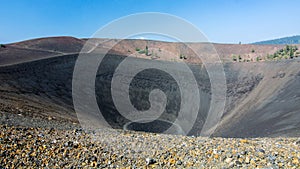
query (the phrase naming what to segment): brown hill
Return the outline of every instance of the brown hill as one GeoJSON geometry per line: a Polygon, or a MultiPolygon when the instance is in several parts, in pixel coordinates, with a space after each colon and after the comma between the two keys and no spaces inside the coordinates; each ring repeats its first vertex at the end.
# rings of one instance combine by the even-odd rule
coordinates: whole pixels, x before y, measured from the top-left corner
{"type": "MultiPolygon", "coordinates": [[[[240,56],[242,62],[256,62],[257,58],[260,58],[260,61],[266,60],[267,54],[273,54],[277,51],[284,48],[286,45],[264,45],[242,44],[217,44],[213,43],[209,44],[205,43],[187,43],[171,42],[167,42],[147,40],[123,40],[114,45],[113,44],[117,42],[117,40],[109,39],[96,39],[88,41],[94,45],[100,42],[99,48],[113,48],[113,50],[118,52],[124,55],[129,56],[140,58],[149,59],[161,60],[182,62],[183,61],[189,63],[201,63],[201,59],[197,56],[193,50],[198,50],[205,46],[214,48],[219,55],[220,59],[224,62],[233,62],[233,56],[240,56]],[[146,50],[146,46],[148,49],[149,56],[142,52],[146,50]],[[185,56],[185,58],[180,58],[180,56],[185,56]]],[[[300,45],[295,45],[299,47],[300,45]]],[[[97,48],[94,49],[97,50],[97,48]]]]}
{"type": "Polygon", "coordinates": [[[84,44],[85,41],[83,40],[72,37],[52,37],[48,38],[41,38],[29,40],[24,41],[10,44],[8,45],[10,46],[28,49],[33,49],[47,51],[61,53],[76,53],[80,52],[81,49],[84,44]]]}
{"type": "Polygon", "coordinates": [[[14,64],[19,63],[35,60],[72,53],[79,53],[85,41],[71,37],[52,37],[50,38],[44,38],[34,39],[16,43],[8,44],[5,45],[5,47],[1,47],[0,50],[0,65],[14,64]]]}
{"type": "Polygon", "coordinates": [[[182,62],[183,61],[189,63],[202,63],[198,56],[196,56],[193,50],[188,47],[191,46],[197,50],[204,46],[209,46],[214,48],[223,62],[232,62],[234,57],[241,57],[241,61],[256,62],[257,58],[261,60],[265,60],[268,54],[273,54],[277,51],[285,47],[285,45],[264,45],[242,44],[216,44],[194,43],[189,43],[167,42],[148,40],[134,40],[132,39],[122,40],[115,45],[113,44],[119,41],[115,39],[79,39],[71,37],[52,37],[48,38],[42,38],[29,40],[5,45],[5,48],[1,47],[0,50],[0,65],[18,63],[67,54],[72,54],[79,53],[84,45],[89,49],[91,49],[85,52],[92,52],[100,53],[109,49],[109,53],[114,54],[119,54],[133,57],[156,60],[161,60],[182,62]],[[148,55],[146,55],[145,50],[146,46],[148,49],[148,55]]]}

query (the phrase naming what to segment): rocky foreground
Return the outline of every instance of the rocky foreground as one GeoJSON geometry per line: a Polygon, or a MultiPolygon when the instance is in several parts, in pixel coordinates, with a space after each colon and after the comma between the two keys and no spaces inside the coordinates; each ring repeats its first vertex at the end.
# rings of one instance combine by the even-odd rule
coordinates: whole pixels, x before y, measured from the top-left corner
{"type": "Polygon", "coordinates": [[[118,130],[104,129],[94,132],[86,132],[80,129],[70,130],[61,130],[50,128],[40,128],[18,127],[5,125],[1,125],[0,136],[0,168],[106,168],[300,168],[300,143],[299,138],[253,138],[249,139],[229,138],[214,138],[190,137],[171,135],[124,131],[118,130]]]}

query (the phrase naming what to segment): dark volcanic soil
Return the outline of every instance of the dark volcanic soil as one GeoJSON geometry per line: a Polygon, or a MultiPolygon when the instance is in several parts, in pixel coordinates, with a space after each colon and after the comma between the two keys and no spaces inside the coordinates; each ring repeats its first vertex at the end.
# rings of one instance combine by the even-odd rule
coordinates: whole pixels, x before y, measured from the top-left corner
{"type": "MultiPolygon", "coordinates": [[[[300,92],[299,94],[300,83],[299,60],[288,60],[290,61],[246,63],[225,63],[224,67],[227,80],[227,93],[226,108],[221,121],[218,126],[214,136],[231,137],[296,136],[300,136],[300,92]]],[[[67,122],[68,127],[77,126],[78,122],[73,108],[72,93],[72,76],[77,54],[66,55],[29,62],[0,67],[0,89],[1,123],[20,123],[20,125],[36,125],[44,127],[52,127],[61,122],[67,122]],[[7,117],[22,117],[27,116],[37,118],[48,119],[49,123],[37,120],[12,120],[7,117]]],[[[176,84],[172,79],[166,80],[167,75],[154,71],[148,71],[141,75],[136,77],[135,82],[131,87],[133,105],[145,109],[149,107],[147,99],[151,88],[141,88],[140,84],[147,85],[155,82],[158,87],[165,92],[169,100],[166,111],[164,115],[165,119],[171,121],[176,118],[176,112],[179,104],[176,100],[178,93],[170,90],[176,88],[176,84]],[[139,97],[135,97],[136,92],[142,93],[139,97]]],[[[110,125],[116,128],[121,128],[128,120],[122,117],[115,107],[110,92],[110,85],[112,76],[115,68],[125,57],[114,55],[108,55],[101,68],[99,68],[96,80],[96,89],[98,105],[110,125]]],[[[203,66],[193,64],[189,66],[194,73],[197,80],[201,98],[199,113],[195,125],[188,135],[199,135],[209,109],[210,103],[210,82],[206,70],[203,66]]],[[[157,62],[159,61],[144,59],[136,59],[140,62],[157,62]]],[[[172,62],[167,62],[163,61],[163,64],[169,64],[172,62]]]]}

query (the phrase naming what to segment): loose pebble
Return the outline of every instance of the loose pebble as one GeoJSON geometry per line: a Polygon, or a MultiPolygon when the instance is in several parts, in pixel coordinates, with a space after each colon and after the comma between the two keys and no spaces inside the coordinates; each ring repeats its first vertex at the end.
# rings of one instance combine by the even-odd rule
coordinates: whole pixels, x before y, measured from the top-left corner
{"type": "Polygon", "coordinates": [[[91,132],[80,129],[70,130],[39,128],[20,127],[4,125],[0,125],[0,168],[6,169],[11,168],[296,168],[300,168],[300,153],[299,138],[249,138],[245,139],[233,138],[217,138],[195,137],[161,134],[157,134],[119,130],[107,129],[103,129],[91,132]]]}

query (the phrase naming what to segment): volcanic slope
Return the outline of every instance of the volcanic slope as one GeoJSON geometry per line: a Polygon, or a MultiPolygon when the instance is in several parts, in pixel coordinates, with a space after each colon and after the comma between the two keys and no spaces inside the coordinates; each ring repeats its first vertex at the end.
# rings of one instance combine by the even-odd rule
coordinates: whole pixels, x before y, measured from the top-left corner
{"type": "MultiPolygon", "coordinates": [[[[67,48],[55,49],[26,42],[25,44],[10,44],[0,50],[1,65],[0,70],[0,103],[2,116],[1,123],[5,123],[27,125],[35,125],[49,127],[57,126],[62,121],[68,123],[70,126],[79,124],[73,108],[72,93],[72,81],[73,71],[79,51],[85,40],[78,40],[73,38],[76,50],[67,48]],[[17,52],[25,54],[18,58],[17,52]],[[14,46],[21,46],[16,50],[14,46]],[[36,119],[33,123],[31,119],[36,119]]],[[[224,114],[213,136],[232,137],[252,137],[275,136],[300,136],[300,128],[300,77],[299,66],[300,62],[298,59],[290,60],[276,61],[235,63],[229,62],[224,63],[224,67],[227,83],[227,89],[226,104],[224,114]]],[[[123,60],[125,56],[109,54],[106,61],[103,65],[105,69],[98,71],[96,82],[98,81],[96,89],[99,94],[99,106],[110,124],[117,128],[121,128],[127,121],[118,114],[109,95],[109,91],[104,90],[109,88],[111,76],[115,72],[110,65],[116,65],[123,60]]],[[[186,62],[195,74],[201,94],[201,106],[195,125],[188,135],[199,135],[204,121],[205,121],[210,104],[205,104],[210,102],[210,82],[206,71],[201,64],[189,63],[187,58],[186,62]]],[[[148,77],[138,77],[136,82],[148,84],[150,79],[153,78],[153,73],[149,72],[148,77]]],[[[140,58],[135,58],[140,62],[162,62],[166,64],[173,63],[169,61],[162,61],[140,58]]],[[[158,81],[156,85],[172,86],[177,85],[170,81],[158,81]]],[[[172,114],[173,110],[171,107],[169,113],[169,117],[171,121],[175,119],[177,114],[172,114]]],[[[165,87],[166,92],[170,95],[170,99],[177,97],[165,87]]],[[[175,100],[170,106],[176,109],[178,103],[175,100]]],[[[133,103],[139,105],[144,100],[137,101],[133,103]]],[[[61,42],[55,41],[55,43],[62,44],[61,42]]],[[[133,92],[138,85],[133,87],[133,92]]],[[[147,94],[150,91],[143,91],[147,94]]],[[[45,44],[51,44],[50,41],[45,44]]],[[[139,87],[135,90],[141,90],[139,87]]],[[[147,96],[141,98],[147,98],[147,96]]]]}

